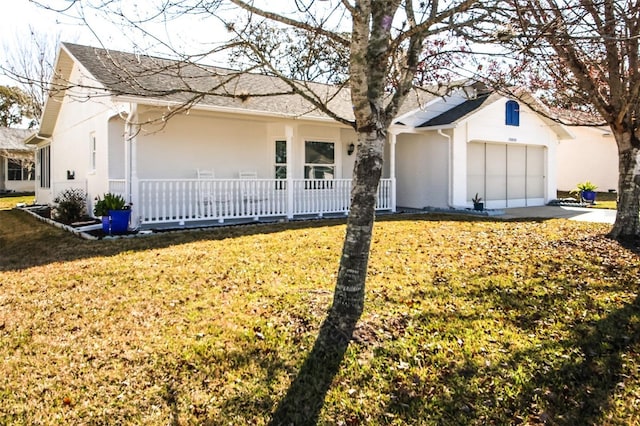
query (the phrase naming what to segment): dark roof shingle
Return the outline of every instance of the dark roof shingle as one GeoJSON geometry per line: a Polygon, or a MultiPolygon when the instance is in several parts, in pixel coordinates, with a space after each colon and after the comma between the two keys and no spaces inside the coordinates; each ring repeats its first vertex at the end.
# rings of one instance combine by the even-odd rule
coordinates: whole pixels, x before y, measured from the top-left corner
{"type": "Polygon", "coordinates": [[[31,134],[35,132],[33,130],[19,129],[14,128],[0,127],[0,149],[4,150],[17,151],[31,151],[35,148],[25,145],[24,140],[31,134]]]}

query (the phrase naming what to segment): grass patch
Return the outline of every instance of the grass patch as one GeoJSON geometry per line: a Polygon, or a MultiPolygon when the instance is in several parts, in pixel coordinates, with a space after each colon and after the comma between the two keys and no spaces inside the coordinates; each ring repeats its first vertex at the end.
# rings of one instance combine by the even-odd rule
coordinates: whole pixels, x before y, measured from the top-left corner
{"type": "MultiPolygon", "coordinates": [[[[617,209],[617,198],[618,194],[609,192],[597,192],[596,197],[596,203],[590,206],[591,208],[608,209],[617,209]]],[[[577,199],[580,195],[566,191],[557,191],[557,198],[569,198],[569,197],[577,199]]]]}
{"type": "Polygon", "coordinates": [[[35,199],[35,195],[32,193],[24,194],[26,193],[10,193],[0,195],[0,210],[8,210],[16,207],[16,203],[24,203],[30,205],[34,203],[35,199]]]}
{"type": "MultiPolygon", "coordinates": [[[[0,385],[0,424],[202,424],[265,425],[308,355],[330,303],[344,230],[344,223],[331,221],[238,227],[109,241],[84,241],[37,221],[20,211],[0,211],[0,385]]],[[[390,425],[637,424],[640,420],[640,305],[638,298],[639,246],[625,248],[603,236],[609,226],[562,220],[510,222],[442,215],[399,215],[376,222],[369,272],[366,308],[327,395],[318,423],[324,425],[390,425]]]]}

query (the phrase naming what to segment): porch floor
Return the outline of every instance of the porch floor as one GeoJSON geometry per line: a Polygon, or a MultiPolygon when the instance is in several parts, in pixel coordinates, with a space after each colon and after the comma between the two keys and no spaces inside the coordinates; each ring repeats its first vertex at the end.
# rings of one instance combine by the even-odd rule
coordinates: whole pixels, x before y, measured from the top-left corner
{"type": "MultiPolygon", "coordinates": [[[[293,218],[289,219],[284,216],[268,217],[261,217],[257,219],[247,218],[225,219],[223,223],[216,220],[203,220],[179,222],[149,223],[143,224],[139,227],[139,231],[165,232],[172,231],[192,229],[198,229],[233,226],[252,224],[267,224],[330,219],[346,219],[347,215],[340,213],[328,213],[321,216],[315,215],[297,215],[293,218]]],[[[393,212],[387,211],[378,211],[375,215],[390,214],[393,212]]]]}

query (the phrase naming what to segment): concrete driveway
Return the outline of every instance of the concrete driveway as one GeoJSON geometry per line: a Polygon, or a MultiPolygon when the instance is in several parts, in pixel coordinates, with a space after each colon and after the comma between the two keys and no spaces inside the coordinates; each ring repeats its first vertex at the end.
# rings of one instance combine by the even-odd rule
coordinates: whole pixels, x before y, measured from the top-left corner
{"type": "Polygon", "coordinates": [[[504,214],[495,216],[506,219],[531,218],[566,218],[570,220],[613,224],[616,216],[616,210],[601,209],[561,206],[541,206],[535,207],[512,208],[504,209],[504,214]]]}

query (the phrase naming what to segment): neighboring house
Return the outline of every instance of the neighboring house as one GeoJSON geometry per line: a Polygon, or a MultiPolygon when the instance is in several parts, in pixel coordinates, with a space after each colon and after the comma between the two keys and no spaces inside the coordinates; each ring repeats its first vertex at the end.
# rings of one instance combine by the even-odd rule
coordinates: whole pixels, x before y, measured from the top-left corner
{"type": "Polygon", "coordinates": [[[27,145],[23,142],[27,137],[34,132],[30,130],[0,127],[0,193],[9,192],[35,192],[35,180],[34,157],[35,147],[27,145]]]}
{"type": "MultiPolygon", "coordinates": [[[[318,110],[300,96],[287,93],[291,88],[275,77],[205,67],[187,66],[173,61],[64,43],[60,49],[55,68],[57,72],[41,121],[40,131],[28,142],[37,145],[37,202],[48,203],[65,188],[78,187],[86,190],[90,201],[106,192],[122,193],[132,204],[134,222],[143,224],[267,217],[296,217],[347,212],[357,138],[353,129],[318,110]],[[183,91],[186,85],[206,93],[187,110],[180,107],[187,98],[183,91]],[[169,95],[164,89],[176,89],[169,95]]],[[[477,192],[490,208],[543,204],[556,196],[555,160],[558,140],[571,137],[566,130],[511,100],[483,91],[481,86],[469,85],[435,96],[419,89],[407,99],[395,123],[390,127],[377,208],[393,212],[399,207],[469,208],[477,192]]],[[[353,116],[349,90],[307,82],[335,114],[350,120],[353,116]]]]}
{"type": "Polygon", "coordinates": [[[561,141],[558,147],[558,189],[566,191],[575,190],[578,183],[589,181],[597,185],[599,191],[617,190],[619,173],[617,144],[609,129],[605,127],[572,126],[568,129],[574,135],[575,139],[561,141]]]}

